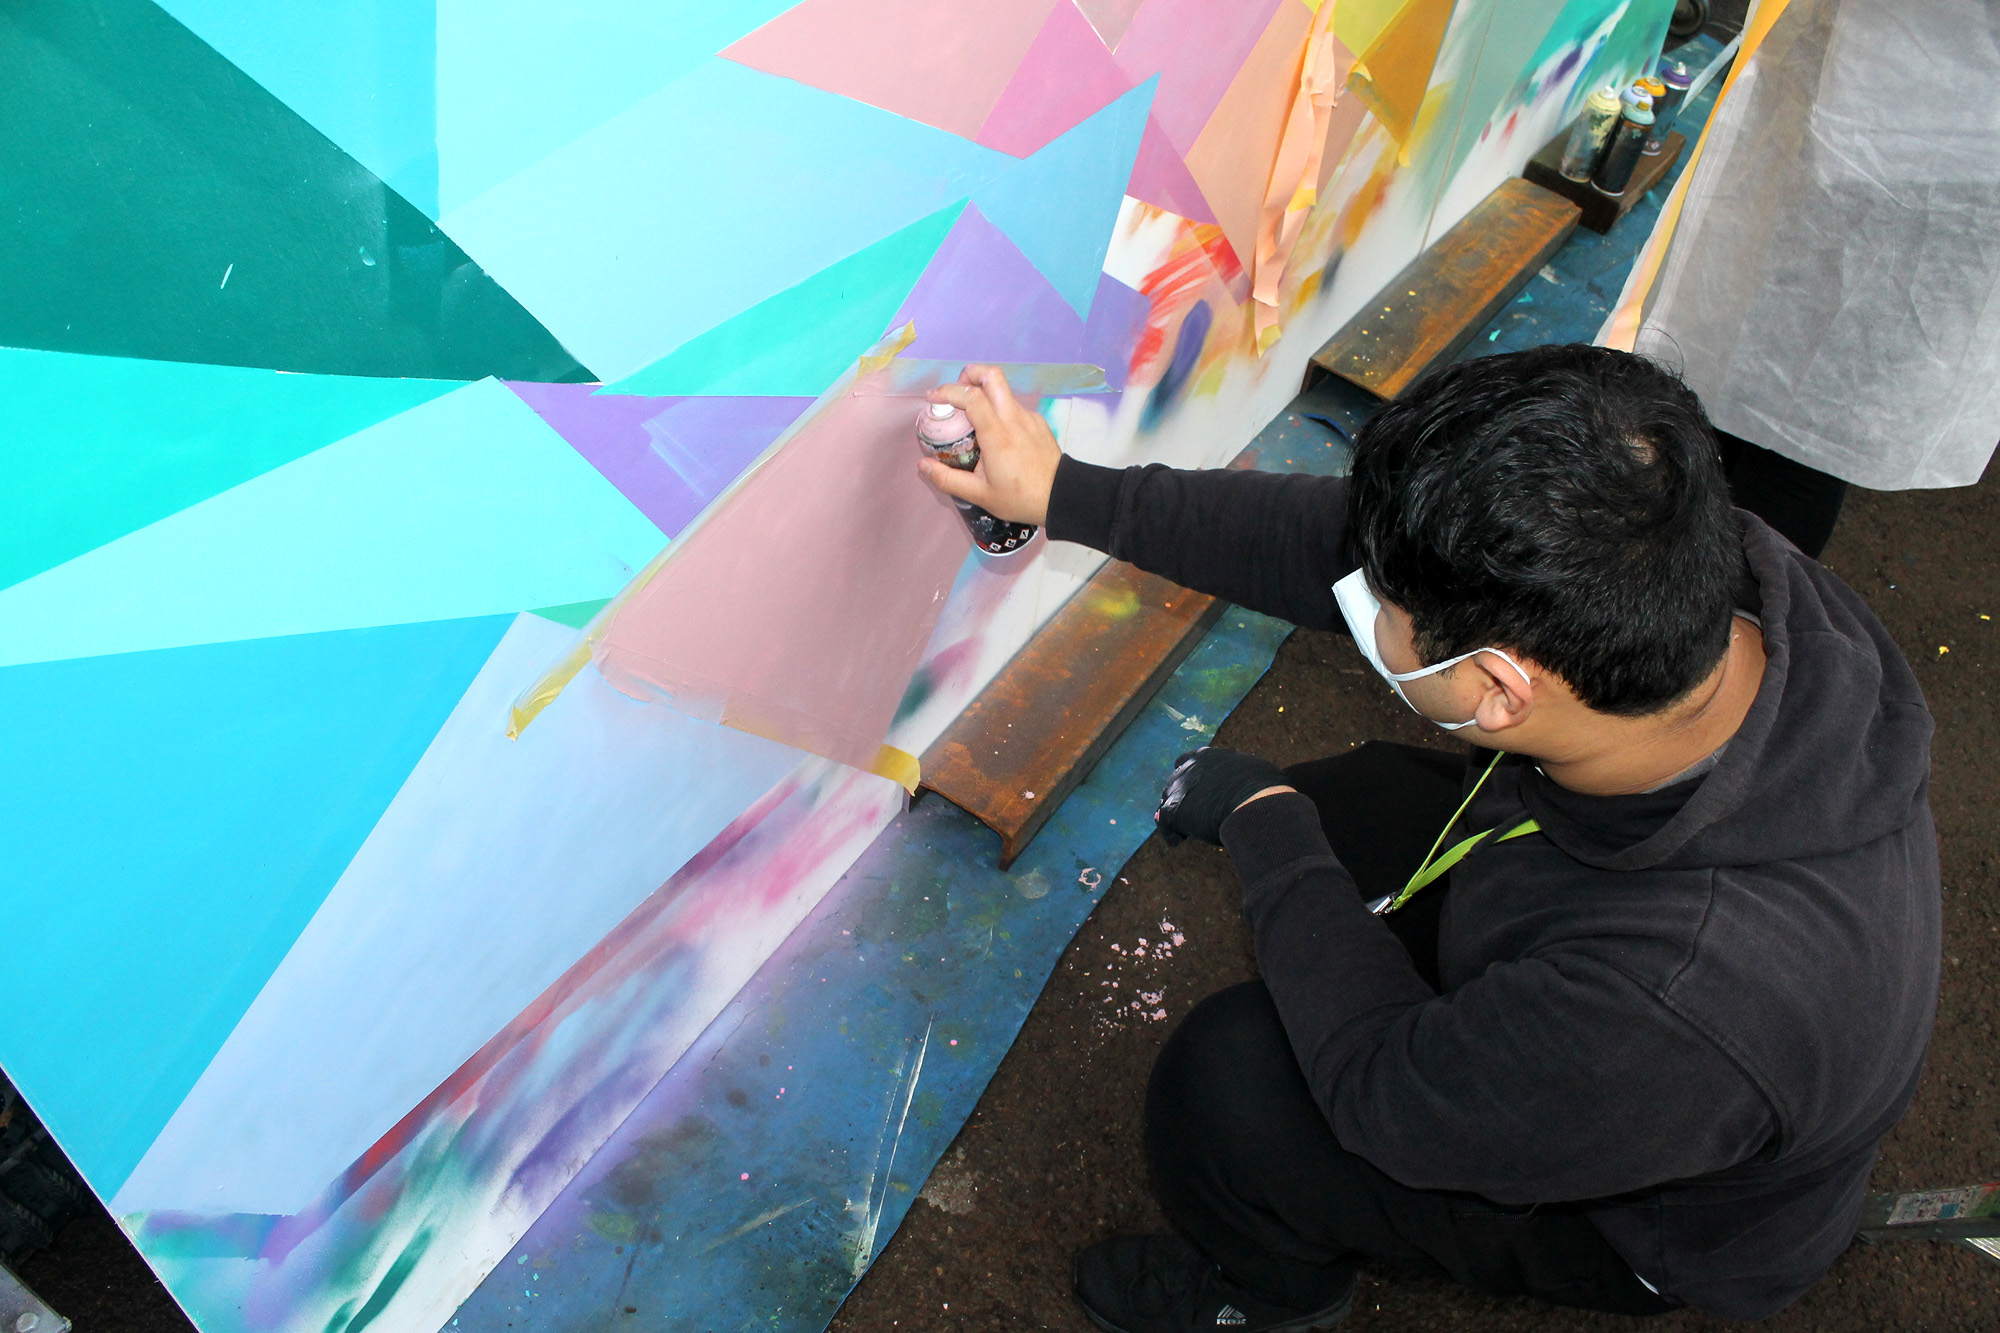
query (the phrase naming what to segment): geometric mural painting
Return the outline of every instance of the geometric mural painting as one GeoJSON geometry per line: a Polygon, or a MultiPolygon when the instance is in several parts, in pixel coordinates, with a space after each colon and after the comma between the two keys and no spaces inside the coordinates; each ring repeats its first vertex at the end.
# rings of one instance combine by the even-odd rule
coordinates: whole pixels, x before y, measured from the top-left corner
{"type": "Polygon", "coordinates": [[[19,962],[0,1062],[190,1315],[208,1333],[440,1329],[905,805],[869,752],[918,755],[1095,567],[1096,555],[1040,541],[1002,567],[983,563],[914,474],[910,400],[870,398],[861,356],[1096,366],[1105,388],[1044,402],[1067,450],[1097,463],[1223,464],[1294,394],[1311,351],[1563,125],[1594,86],[1631,75],[1660,44],[1671,0],[779,0],[254,4],[239,0],[37,0],[1,15],[0,519],[0,896],[19,962]],[[592,647],[649,642],[762,682],[755,712],[637,688],[592,647]],[[560,684],[522,728],[516,701],[547,680],[560,684]]]}

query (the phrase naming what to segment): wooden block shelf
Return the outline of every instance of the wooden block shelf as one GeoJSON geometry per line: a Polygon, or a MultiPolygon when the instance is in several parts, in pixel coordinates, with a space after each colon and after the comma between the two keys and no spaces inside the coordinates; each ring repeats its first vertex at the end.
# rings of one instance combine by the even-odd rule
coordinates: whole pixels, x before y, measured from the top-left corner
{"type": "Polygon", "coordinates": [[[1607,195],[1588,182],[1574,182],[1560,174],[1559,165],[1568,136],[1567,129],[1532,158],[1523,173],[1526,180],[1563,196],[1581,208],[1580,225],[1601,234],[1606,232],[1664,178],[1685,148],[1684,135],[1670,131],[1659,154],[1641,157],[1625,190],[1616,196],[1607,195]]]}

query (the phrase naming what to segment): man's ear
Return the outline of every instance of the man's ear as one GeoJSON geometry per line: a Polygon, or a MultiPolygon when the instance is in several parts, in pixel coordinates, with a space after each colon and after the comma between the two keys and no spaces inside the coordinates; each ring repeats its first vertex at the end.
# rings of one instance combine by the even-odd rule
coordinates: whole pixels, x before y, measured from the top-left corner
{"type": "Polygon", "coordinates": [[[1530,718],[1535,708],[1536,683],[1532,675],[1524,676],[1507,661],[1490,652],[1479,652],[1467,664],[1476,668],[1480,695],[1475,710],[1474,717],[1480,729],[1487,732],[1500,732],[1520,726],[1530,718]]]}

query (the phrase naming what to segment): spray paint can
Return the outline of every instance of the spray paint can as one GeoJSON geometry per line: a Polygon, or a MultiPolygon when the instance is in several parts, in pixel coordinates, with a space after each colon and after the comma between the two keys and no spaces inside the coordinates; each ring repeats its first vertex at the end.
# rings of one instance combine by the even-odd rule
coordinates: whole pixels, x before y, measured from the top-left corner
{"type": "MultiPolygon", "coordinates": [[[[918,442],[932,457],[950,467],[969,472],[976,468],[980,455],[973,426],[963,410],[946,403],[926,403],[918,416],[916,426],[918,442]]],[[[977,547],[984,554],[998,556],[1013,554],[1026,546],[1039,530],[1038,525],[1018,524],[996,518],[982,508],[954,497],[953,501],[977,547]]]]}
{"type": "Polygon", "coordinates": [[[1673,60],[1661,59],[1657,77],[1665,90],[1664,95],[1655,95],[1653,106],[1655,121],[1652,133],[1644,150],[1648,155],[1663,151],[1665,138],[1673,129],[1694,76],[1683,62],[1673,60]]]}
{"type": "Polygon", "coordinates": [[[1636,80],[1633,86],[1636,90],[1644,92],[1648,97],[1647,106],[1655,116],[1655,134],[1650,134],[1646,144],[1641,151],[1648,155],[1654,155],[1661,151],[1662,141],[1656,137],[1659,106],[1660,100],[1666,96],[1667,88],[1664,82],[1659,79],[1648,76],[1636,80]]]}
{"type": "Polygon", "coordinates": [[[1649,106],[1628,104],[1612,136],[1611,143],[1592,179],[1593,185],[1605,195],[1618,196],[1623,194],[1642,154],[1645,141],[1652,128],[1653,116],[1649,106]]]}
{"type": "Polygon", "coordinates": [[[1586,102],[1584,112],[1574,127],[1559,166],[1561,174],[1572,181],[1583,182],[1589,180],[1620,118],[1621,104],[1615,88],[1608,86],[1592,91],[1586,102]]]}

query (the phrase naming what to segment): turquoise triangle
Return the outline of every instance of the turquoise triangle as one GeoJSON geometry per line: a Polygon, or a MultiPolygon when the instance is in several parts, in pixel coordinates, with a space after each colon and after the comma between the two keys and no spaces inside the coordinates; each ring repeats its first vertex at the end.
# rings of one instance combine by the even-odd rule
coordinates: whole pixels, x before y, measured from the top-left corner
{"type": "Polygon", "coordinates": [[[1080,316],[1087,317],[1158,82],[1158,75],[1112,102],[973,194],[981,212],[1019,248],[1080,316]]]}
{"type": "Polygon", "coordinates": [[[114,1195],[330,891],[514,618],[497,616],[116,655],[0,669],[0,803],[9,813],[0,827],[0,916],[9,927],[8,1021],[0,1031],[0,1062],[45,1120],[61,1128],[63,1146],[101,1198],[114,1195]]]}

